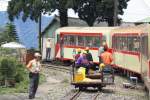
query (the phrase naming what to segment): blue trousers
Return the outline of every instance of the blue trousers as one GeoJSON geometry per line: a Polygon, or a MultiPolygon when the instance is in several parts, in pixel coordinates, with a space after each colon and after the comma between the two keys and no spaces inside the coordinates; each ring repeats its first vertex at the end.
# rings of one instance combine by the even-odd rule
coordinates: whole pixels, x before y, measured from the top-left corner
{"type": "Polygon", "coordinates": [[[39,81],[39,73],[31,73],[30,71],[29,76],[30,81],[29,92],[29,97],[33,97],[34,98],[38,87],[39,81]]]}
{"type": "Polygon", "coordinates": [[[51,48],[46,48],[46,60],[50,59],[51,55],[51,48]]]}

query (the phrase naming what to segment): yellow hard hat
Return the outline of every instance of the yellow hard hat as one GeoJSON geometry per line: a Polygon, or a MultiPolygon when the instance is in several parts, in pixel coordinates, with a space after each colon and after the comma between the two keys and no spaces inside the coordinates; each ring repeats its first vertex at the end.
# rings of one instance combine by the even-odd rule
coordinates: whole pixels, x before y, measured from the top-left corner
{"type": "Polygon", "coordinates": [[[83,54],[87,54],[87,51],[83,50],[83,54]]]}
{"type": "Polygon", "coordinates": [[[99,66],[101,70],[105,67],[105,64],[103,63],[102,62],[99,66]]]}
{"type": "Polygon", "coordinates": [[[77,51],[75,52],[81,52],[81,49],[79,48],[75,50],[77,51]]]}

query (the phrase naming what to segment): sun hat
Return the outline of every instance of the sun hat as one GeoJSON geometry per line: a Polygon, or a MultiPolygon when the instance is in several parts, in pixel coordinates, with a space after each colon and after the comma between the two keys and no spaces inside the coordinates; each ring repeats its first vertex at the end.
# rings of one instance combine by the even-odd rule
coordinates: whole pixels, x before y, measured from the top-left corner
{"type": "Polygon", "coordinates": [[[33,56],[37,57],[41,57],[41,54],[37,52],[33,54],[35,55],[33,56]]]}

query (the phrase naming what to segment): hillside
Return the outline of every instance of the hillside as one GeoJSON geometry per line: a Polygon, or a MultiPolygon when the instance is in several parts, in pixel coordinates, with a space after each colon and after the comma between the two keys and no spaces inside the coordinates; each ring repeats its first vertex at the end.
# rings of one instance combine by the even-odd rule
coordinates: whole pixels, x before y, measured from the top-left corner
{"type": "MultiPolygon", "coordinates": [[[[15,19],[14,22],[15,26],[16,24],[16,28],[20,42],[24,44],[27,48],[32,48],[30,47],[37,48],[38,46],[38,23],[35,22],[29,19],[28,18],[26,22],[23,22],[21,18],[19,19],[15,19]]],[[[8,15],[6,11],[0,11],[0,27],[3,27],[1,28],[5,27],[6,23],[9,22],[8,17],[8,15]]],[[[42,30],[45,29],[46,26],[52,21],[53,17],[53,16],[48,17],[44,16],[42,16],[42,30]]]]}

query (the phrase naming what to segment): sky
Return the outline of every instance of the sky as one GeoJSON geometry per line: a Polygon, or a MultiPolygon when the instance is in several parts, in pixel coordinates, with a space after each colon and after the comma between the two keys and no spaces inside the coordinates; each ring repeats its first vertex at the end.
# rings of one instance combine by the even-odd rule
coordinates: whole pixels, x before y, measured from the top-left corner
{"type": "MultiPolygon", "coordinates": [[[[128,22],[133,22],[141,20],[147,17],[150,17],[150,0],[131,0],[128,2],[128,6],[127,9],[124,10],[124,15],[120,17],[123,19],[123,21],[128,22]]],[[[11,0],[0,0],[0,11],[6,11],[8,3],[7,2],[11,0]]],[[[68,13],[70,17],[78,17],[76,13],[75,15],[74,12],[72,9],[69,9],[68,13]]],[[[58,14],[58,11],[54,12],[58,14]]]]}

